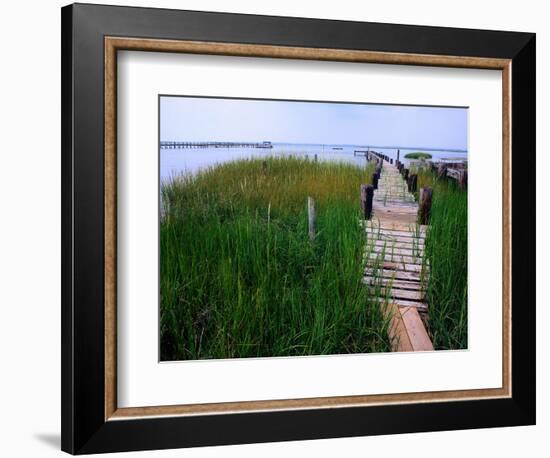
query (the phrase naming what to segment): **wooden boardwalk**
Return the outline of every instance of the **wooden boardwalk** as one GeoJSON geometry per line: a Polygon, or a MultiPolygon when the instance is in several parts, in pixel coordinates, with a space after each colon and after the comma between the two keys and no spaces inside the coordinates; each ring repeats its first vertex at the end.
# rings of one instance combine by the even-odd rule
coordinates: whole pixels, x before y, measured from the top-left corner
{"type": "Polygon", "coordinates": [[[427,226],[417,225],[418,206],[396,166],[384,160],[377,188],[374,192],[371,219],[362,222],[368,235],[365,255],[366,263],[364,281],[371,290],[371,295],[378,297],[386,314],[391,314],[390,336],[393,351],[432,351],[433,347],[420,314],[426,317],[428,307],[425,301],[423,288],[429,275],[429,266],[423,263],[424,245],[427,226]]]}

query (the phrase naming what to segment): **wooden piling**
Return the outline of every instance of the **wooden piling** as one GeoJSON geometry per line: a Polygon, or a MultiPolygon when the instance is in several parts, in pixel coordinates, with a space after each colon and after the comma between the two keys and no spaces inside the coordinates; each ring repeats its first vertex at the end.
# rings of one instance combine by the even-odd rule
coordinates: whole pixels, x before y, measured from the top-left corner
{"type": "Polygon", "coordinates": [[[411,174],[409,177],[409,192],[414,193],[417,191],[417,178],[418,178],[417,174],[411,174]]]}
{"type": "Polygon", "coordinates": [[[372,205],[373,201],[374,189],[373,185],[368,185],[362,184],[360,188],[361,190],[361,203],[362,215],[364,220],[370,220],[372,215],[372,205]]]}
{"type": "Polygon", "coordinates": [[[378,189],[378,180],[379,176],[375,171],[372,176],[372,181],[373,189],[378,189]]]}
{"type": "Polygon", "coordinates": [[[403,177],[406,182],[408,181],[409,171],[410,170],[406,168],[404,169],[403,170],[403,177]]]}
{"type": "Polygon", "coordinates": [[[468,173],[467,170],[462,170],[459,177],[459,185],[461,189],[466,189],[467,187],[467,177],[468,173]]]}
{"type": "Polygon", "coordinates": [[[432,188],[426,187],[428,188],[421,188],[420,190],[418,216],[418,224],[425,225],[429,224],[430,217],[431,213],[432,197],[432,188]]]}
{"type": "Polygon", "coordinates": [[[312,242],[315,238],[316,234],[316,215],[315,202],[313,198],[312,197],[308,197],[308,228],[309,238],[312,242]]]}

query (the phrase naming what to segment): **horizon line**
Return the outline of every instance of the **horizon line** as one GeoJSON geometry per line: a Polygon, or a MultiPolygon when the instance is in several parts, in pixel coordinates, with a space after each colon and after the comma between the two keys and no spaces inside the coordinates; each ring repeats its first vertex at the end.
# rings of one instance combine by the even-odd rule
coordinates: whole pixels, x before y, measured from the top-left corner
{"type": "Polygon", "coordinates": [[[380,145],[360,144],[330,143],[311,143],[289,142],[272,142],[268,140],[241,140],[237,141],[209,140],[159,140],[159,144],[166,142],[178,142],[201,143],[227,143],[231,144],[238,143],[260,143],[267,142],[276,145],[297,145],[320,146],[340,146],[353,147],[368,148],[372,149],[376,148],[383,149],[409,150],[414,149],[430,151],[459,152],[468,153],[468,149],[450,148],[424,147],[418,146],[397,146],[393,145],[385,146],[380,145]]]}

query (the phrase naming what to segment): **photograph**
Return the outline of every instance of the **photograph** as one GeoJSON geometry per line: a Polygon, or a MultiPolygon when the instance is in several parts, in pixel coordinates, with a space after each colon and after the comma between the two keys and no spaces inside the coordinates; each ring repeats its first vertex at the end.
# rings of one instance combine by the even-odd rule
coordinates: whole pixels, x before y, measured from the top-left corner
{"type": "Polygon", "coordinates": [[[160,270],[159,313],[159,361],[309,356],[404,351],[464,350],[468,348],[468,107],[411,105],[330,101],[282,100],[160,94],[158,98],[159,122],[159,223],[160,270]]]}

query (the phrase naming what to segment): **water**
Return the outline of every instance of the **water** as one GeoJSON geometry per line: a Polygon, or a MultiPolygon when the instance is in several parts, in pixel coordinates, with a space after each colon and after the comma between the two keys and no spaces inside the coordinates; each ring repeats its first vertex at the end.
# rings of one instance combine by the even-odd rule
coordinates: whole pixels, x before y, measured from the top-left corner
{"type": "MultiPolygon", "coordinates": [[[[369,147],[357,145],[326,145],[304,144],[274,143],[272,149],[254,148],[209,148],[187,149],[160,149],[160,173],[161,181],[166,181],[173,177],[186,173],[194,174],[203,169],[219,164],[240,159],[255,158],[265,158],[271,156],[285,156],[290,155],[312,159],[316,153],[319,161],[338,161],[363,166],[367,162],[363,155],[353,155],[356,150],[365,151],[369,147]]],[[[467,159],[467,153],[463,152],[439,150],[435,151],[419,148],[400,148],[400,157],[403,162],[408,162],[404,157],[408,152],[421,151],[432,154],[432,160],[437,161],[444,159],[459,161],[467,159]]],[[[386,155],[393,159],[397,159],[397,148],[390,148],[372,147],[371,149],[386,155]]]]}

